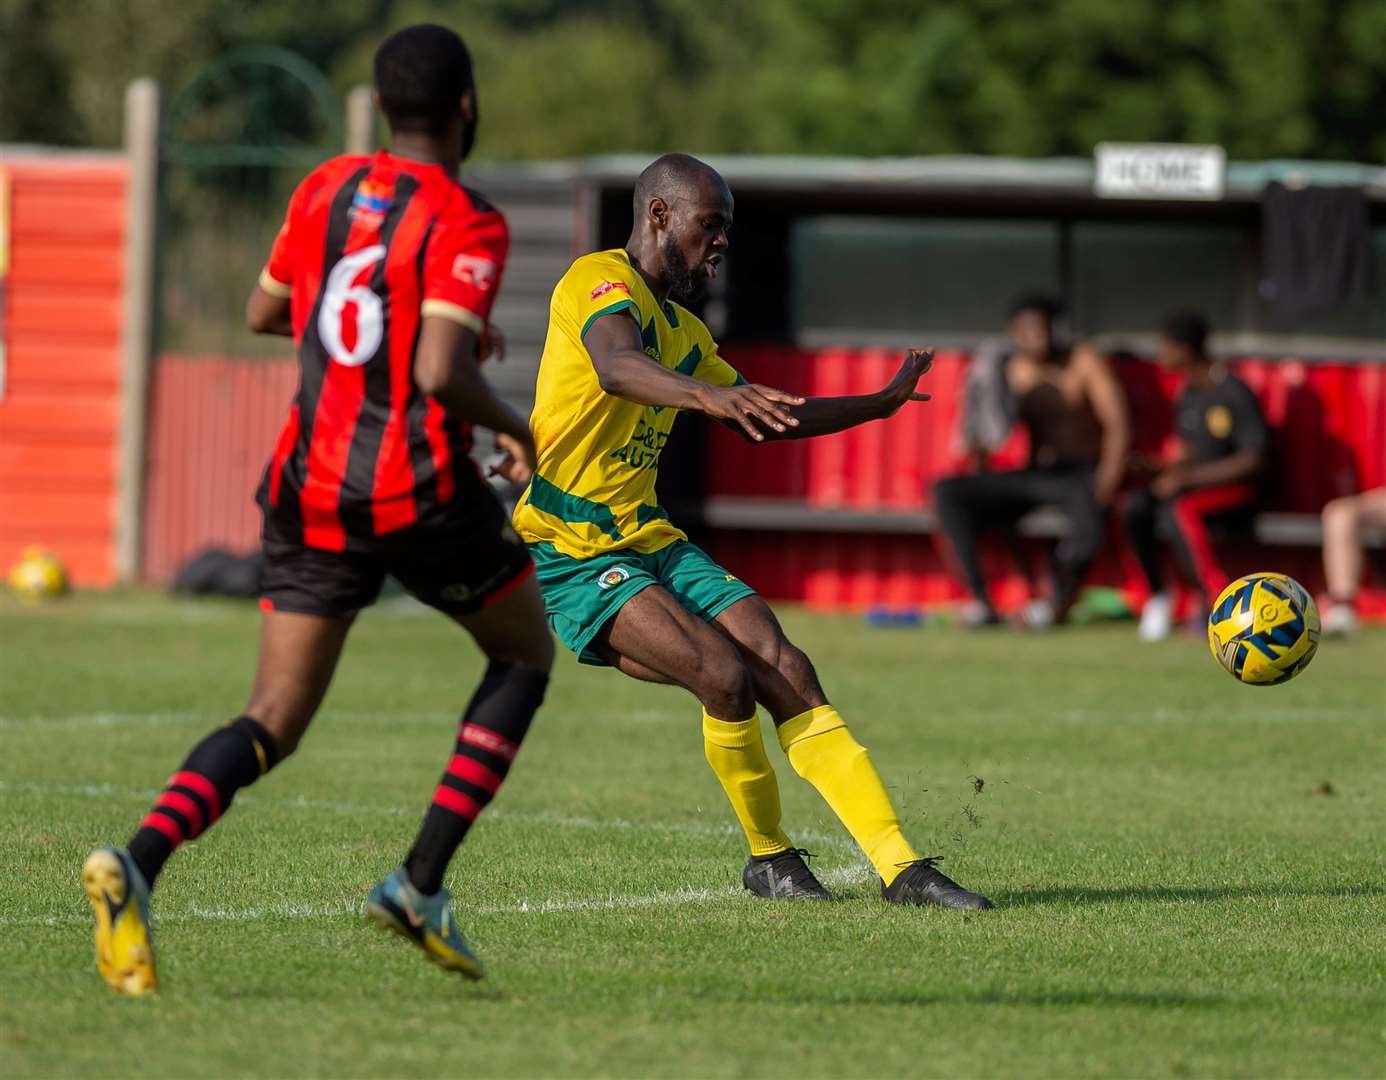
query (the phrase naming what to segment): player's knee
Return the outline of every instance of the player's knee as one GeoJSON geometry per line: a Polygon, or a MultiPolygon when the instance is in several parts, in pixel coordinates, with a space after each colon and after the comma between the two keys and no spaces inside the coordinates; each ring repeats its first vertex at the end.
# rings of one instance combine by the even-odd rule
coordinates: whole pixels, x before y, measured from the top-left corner
{"type": "Polygon", "coordinates": [[[710,712],[723,718],[743,718],[751,714],[755,707],[754,685],[749,671],[735,651],[729,647],[702,656],[699,660],[694,678],[694,690],[706,709],[710,712]]]}
{"type": "Polygon", "coordinates": [[[546,675],[551,671],[555,658],[555,648],[551,634],[546,631],[528,636],[523,640],[508,644],[504,647],[490,648],[486,650],[487,657],[490,661],[541,673],[546,675]]]}
{"type": "Polygon", "coordinates": [[[273,739],[281,761],[296,750],[315,712],[315,704],[298,694],[266,692],[261,691],[253,695],[243,713],[256,721],[273,739]]]}
{"type": "Polygon", "coordinates": [[[778,668],[781,675],[798,694],[806,699],[821,695],[821,689],[815,668],[807,654],[790,642],[785,641],[781,650],[778,668]]]}

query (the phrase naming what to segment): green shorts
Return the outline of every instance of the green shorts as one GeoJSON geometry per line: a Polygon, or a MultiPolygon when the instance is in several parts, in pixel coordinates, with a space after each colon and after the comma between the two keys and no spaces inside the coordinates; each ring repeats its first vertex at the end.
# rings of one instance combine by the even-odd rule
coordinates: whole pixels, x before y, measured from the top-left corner
{"type": "Polygon", "coordinates": [[[583,559],[566,556],[547,543],[529,545],[546,606],[549,625],[558,638],[584,663],[604,666],[607,662],[590,646],[593,639],[627,601],[649,586],[660,585],[673,595],[685,609],[709,622],[736,601],[756,592],[731,574],[690,541],[678,540],[651,554],[622,550],[583,559]]]}

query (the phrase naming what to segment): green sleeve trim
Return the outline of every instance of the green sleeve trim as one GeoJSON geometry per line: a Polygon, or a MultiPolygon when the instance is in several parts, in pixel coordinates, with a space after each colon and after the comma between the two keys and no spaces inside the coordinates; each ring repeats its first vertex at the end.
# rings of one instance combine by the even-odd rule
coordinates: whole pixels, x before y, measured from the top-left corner
{"type": "Polygon", "coordinates": [[[702,353],[700,347],[695,343],[689,352],[677,365],[675,370],[679,373],[689,377],[693,377],[702,359],[702,353]]]}
{"type": "Polygon", "coordinates": [[[605,504],[568,493],[537,474],[531,480],[528,504],[535,509],[570,523],[582,523],[594,525],[615,542],[625,539],[617,526],[614,512],[605,504]]]}
{"type": "Polygon", "coordinates": [[[740,372],[736,372],[736,379],[733,385],[738,386],[746,385],[749,383],[740,372]]]}
{"type": "Polygon", "coordinates": [[[642,528],[651,521],[662,520],[669,520],[669,515],[662,506],[642,504],[637,507],[637,528],[642,528]]]}
{"type": "Polygon", "coordinates": [[[638,306],[632,299],[625,299],[612,304],[599,310],[587,318],[580,332],[580,338],[584,338],[593,323],[599,318],[624,310],[634,308],[638,310],[638,306]]]}

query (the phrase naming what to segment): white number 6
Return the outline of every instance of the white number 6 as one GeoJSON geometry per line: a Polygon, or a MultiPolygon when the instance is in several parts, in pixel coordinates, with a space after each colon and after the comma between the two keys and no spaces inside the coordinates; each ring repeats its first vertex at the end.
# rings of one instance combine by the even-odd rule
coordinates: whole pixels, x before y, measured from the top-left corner
{"type": "Polygon", "coordinates": [[[385,245],[374,245],[344,256],[335,264],[328,276],[318,318],[318,336],[332,360],[347,366],[359,366],[365,363],[377,352],[383,336],[383,315],[381,298],[366,284],[351,284],[361,271],[377,262],[386,254],[385,245]],[[350,350],[345,347],[342,334],[343,314],[348,303],[356,304],[356,342],[350,350]]]}

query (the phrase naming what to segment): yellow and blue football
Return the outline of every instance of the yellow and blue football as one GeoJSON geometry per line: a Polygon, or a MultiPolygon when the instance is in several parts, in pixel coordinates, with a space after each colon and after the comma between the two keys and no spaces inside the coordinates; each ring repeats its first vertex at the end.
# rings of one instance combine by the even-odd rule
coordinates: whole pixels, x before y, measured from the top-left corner
{"type": "Polygon", "coordinates": [[[1256,573],[1236,580],[1223,591],[1214,603],[1208,619],[1208,642],[1213,656],[1230,675],[1248,685],[1268,686],[1287,682],[1305,669],[1315,655],[1320,637],[1320,619],[1314,600],[1297,581],[1280,573],[1256,573]]]}

